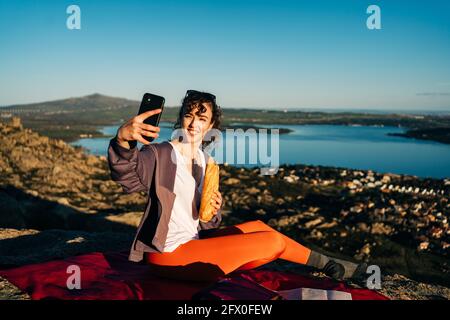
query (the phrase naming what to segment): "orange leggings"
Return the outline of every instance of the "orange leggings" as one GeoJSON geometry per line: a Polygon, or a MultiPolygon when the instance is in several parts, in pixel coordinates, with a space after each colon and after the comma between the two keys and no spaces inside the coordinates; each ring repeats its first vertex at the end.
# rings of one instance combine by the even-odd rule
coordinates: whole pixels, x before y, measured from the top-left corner
{"type": "Polygon", "coordinates": [[[256,220],[228,227],[212,230],[209,236],[189,241],[177,247],[173,252],[153,253],[145,253],[145,260],[153,272],[161,276],[177,279],[204,281],[210,281],[234,271],[252,269],[270,262],[279,258],[302,264],[306,263],[311,251],[302,245],[272,228],[260,220],[256,220]]]}

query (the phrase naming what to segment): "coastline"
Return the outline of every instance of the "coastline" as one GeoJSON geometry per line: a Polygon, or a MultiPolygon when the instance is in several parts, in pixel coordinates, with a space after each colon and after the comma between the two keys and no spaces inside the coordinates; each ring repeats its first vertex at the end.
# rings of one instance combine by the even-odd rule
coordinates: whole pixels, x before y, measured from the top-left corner
{"type": "Polygon", "coordinates": [[[418,140],[422,140],[438,142],[444,144],[450,144],[450,128],[445,127],[443,128],[419,129],[414,129],[408,130],[404,133],[390,133],[387,135],[397,136],[414,139],[418,140]]]}

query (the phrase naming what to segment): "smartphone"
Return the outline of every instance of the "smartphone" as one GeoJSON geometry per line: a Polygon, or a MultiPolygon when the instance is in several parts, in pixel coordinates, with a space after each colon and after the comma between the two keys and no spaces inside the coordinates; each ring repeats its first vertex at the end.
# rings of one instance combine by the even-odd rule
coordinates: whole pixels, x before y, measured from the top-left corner
{"type": "MultiPolygon", "coordinates": [[[[138,115],[145,112],[152,110],[159,109],[163,110],[165,101],[164,97],[156,95],[149,93],[145,93],[142,100],[139,110],[138,115]]],[[[145,119],[143,123],[154,126],[158,126],[163,111],[159,112],[161,113],[156,114],[145,119]]],[[[151,142],[155,139],[153,137],[143,136],[147,141],[151,142]]]]}

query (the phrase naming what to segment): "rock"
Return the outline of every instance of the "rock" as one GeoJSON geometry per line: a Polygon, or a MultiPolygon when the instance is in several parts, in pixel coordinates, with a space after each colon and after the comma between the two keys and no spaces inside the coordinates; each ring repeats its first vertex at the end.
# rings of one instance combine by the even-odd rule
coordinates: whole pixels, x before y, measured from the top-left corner
{"type": "Polygon", "coordinates": [[[268,185],[267,184],[265,181],[261,180],[262,181],[259,181],[257,185],[260,187],[264,187],[268,185]]]}
{"type": "Polygon", "coordinates": [[[147,199],[145,197],[138,193],[132,193],[130,194],[122,194],[115,202],[116,204],[121,205],[129,206],[132,205],[144,205],[147,199]]]}
{"type": "Polygon", "coordinates": [[[73,239],[71,239],[66,241],[67,244],[78,243],[80,243],[85,241],[87,240],[83,237],[77,237],[73,239]]]}
{"type": "Polygon", "coordinates": [[[11,283],[6,279],[2,277],[0,277],[0,301],[5,300],[31,300],[31,298],[28,294],[21,292],[21,290],[11,283]]]}
{"type": "Polygon", "coordinates": [[[357,227],[359,231],[364,233],[368,232],[369,229],[366,223],[362,222],[358,222],[360,223],[357,223],[357,227]]]}
{"type": "Polygon", "coordinates": [[[305,228],[309,229],[321,223],[322,222],[322,218],[319,218],[312,220],[305,223],[305,228]]]}
{"type": "MultiPolygon", "coordinates": [[[[313,229],[310,234],[311,238],[318,240],[320,240],[324,238],[324,234],[320,231],[316,229],[313,229]]],[[[324,246],[327,247],[327,243],[325,243],[324,246]]]]}
{"type": "Polygon", "coordinates": [[[438,239],[441,238],[444,232],[445,231],[441,228],[437,227],[432,227],[429,231],[429,235],[430,233],[431,237],[438,239]]]}
{"type": "Polygon", "coordinates": [[[295,183],[298,179],[299,181],[299,177],[294,175],[289,175],[291,176],[285,176],[283,179],[289,183],[295,183]]]}
{"type": "Polygon", "coordinates": [[[367,256],[370,255],[371,249],[371,248],[370,244],[366,244],[360,249],[360,253],[367,256]]]}
{"type": "Polygon", "coordinates": [[[260,192],[260,190],[254,187],[249,188],[245,189],[245,192],[251,195],[254,195],[260,192]]]}
{"type": "Polygon", "coordinates": [[[347,237],[348,236],[348,232],[346,231],[341,231],[339,235],[341,238],[347,237]]]}
{"type": "Polygon", "coordinates": [[[415,281],[399,274],[394,274],[392,275],[387,275],[382,278],[382,287],[380,291],[383,294],[394,300],[450,300],[450,289],[439,285],[431,284],[415,281]]]}
{"type": "Polygon", "coordinates": [[[27,190],[27,193],[32,196],[37,197],[38,197],[39,193],[35,190],[27,190]]]}
{"type": "Polygon", "coordinates": [[[10,156],[11,160],[15,165],[22,172],[26,172],[37,169],[43,168],[47,165],[46,164],[33,154],[25,152],[20,148],[16,149],[12,149],[10,156]]]}
{"type": "Polygon", "coordinates": [[[61,197],[63,198],[59,198],[58,197],[57,202],[60,204],[68,206],[70,205],[69,200],[67,198],[61,197]]]}
{"type": "Polygon", "coordinates": [[[351,211],[349,212],[360,213],[363,211],[363,206],[361,204],[357,204],[359,205],[353,206],[349,209],[351,211]]]}
{"type": "Polygon", "coordinates": [[[337,221],[331,221],[333,222],[323,223],[317,226],[318,229],[329,229],[334,227],[338,225],[337,221]]]}
{"type": "Polygon", "coordinates": [[[419,245],[419,248],[418,246],[419,251],[423,251],[428,249],[429,245],[429,242],[427,241],[423,242],[422,241],[419,245]]]}
{"type": "Polygon", "coordinates": [[[373,223],[371,227],[371,231],[369,231],[373,234],[380,235],[388,235],[392,234],[393,230],[393,228],[383,223],[375,222],[377,223],[373,223]]]}
{"type": "Polygon", "coordinates": [[[257,210],[254,212],[258,215],[266,215],[266,211],[263,209],[261,208],[257,210]]]}
{"type": "Polygon", "coordinates": [[[10,125],[13,129],[16,129],[23,130],[23,127],[21,123],[21,119],[18,117],[12,117],[10,125]]]}
{"type": "Polygon", "coordinates": [[[240,183],[240,180],[236,178],[229,178],[224,181],[222,182],[226,185],[236,185],[240,183]]]}
{"type": "Polygon", "coordinates": [[[106,218],[107,220],[127,225],[135,227],[138,227],[143,215],[143,212],[128,212],[128,213],[112,215],[107,216],[106,218]]]}

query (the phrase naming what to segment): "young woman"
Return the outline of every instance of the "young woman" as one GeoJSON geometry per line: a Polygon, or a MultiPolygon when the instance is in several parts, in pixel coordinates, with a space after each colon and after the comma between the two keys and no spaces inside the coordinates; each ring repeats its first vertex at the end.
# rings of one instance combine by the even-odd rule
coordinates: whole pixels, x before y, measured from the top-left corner
{"type": "Polygon", "coordinates": [[[235,271],[255,268],[279,258],[293,262],[318,268],[331,277],[339,279],[360,277],[366,273],[367,264],[358,265],[350,262],[328,257],[306,247],[281,233],[259,220],[246,222],[232,226],[219,228],[221,220],[222,195],[219,191],[212,197],[211,201],[215,208],[215,217],[208,223],[199,222],[198,212],[206,164],[209,155],[201,149],[208,143],[203,140],[210,129],[220,129],[222,113],[214,95],[189,89],[182,102],[175,128],[183,133],[176,138],[160,143],[149,143],[143,136],[158,138],[160,129],[143,123],[144,119],[161,111],[151,111],[133,118],[120,127],[116,136],[110,142],[108,157],[112,178],[123,186],[124,191],[128,193],[139,191],[148,192],[149,199],[130,252],[130,260],[147,263],[153,272],[167,277],[192,280],[212,280],[235,271]],[[140,151],[136,149],[136,140],[144,144],[140,151]]]}

